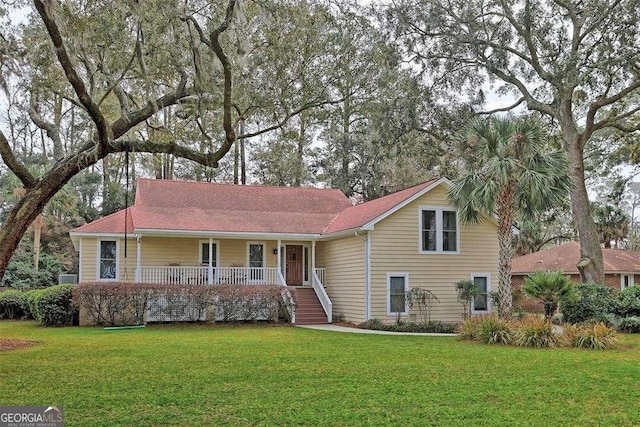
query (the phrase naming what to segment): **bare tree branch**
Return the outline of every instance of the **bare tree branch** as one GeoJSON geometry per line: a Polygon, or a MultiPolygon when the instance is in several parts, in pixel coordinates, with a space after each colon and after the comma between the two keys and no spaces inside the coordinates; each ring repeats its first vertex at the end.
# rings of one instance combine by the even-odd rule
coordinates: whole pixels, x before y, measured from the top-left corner
{"type": "Polygon", "coordinates": [[[56,54],[61,65],[65,73],[67,79],[74,89],[78,98],[85,108],[92,120],[96,125],[98,145],[100,151],[107,151],[110,138],[107,120],[88,92],[82,80],[74,68],[71,60],[66,50],[59,28],[52,15],[52,9],[56,3],[51,0],[34,0],[35,6],[43,21],[55,49],[56,54]]]}
{"type": "Polygon", "coordinates": [[[508,106],[494,109],[492,110],[487,111],[483,111],[476,113],[479,115],[490,115],[499,112],[503,112],[510,111],[515,108],[521,104],[525,101],[525,97],[521,97],[514,103],[508,106]]]}
{"type": "Polygon", "coordinates": [[[20,180],[26,189],[32,188],[36,183],[36,179],[27,169],[23,164],[16,159],[8,141],[1,129],[0,132],[0,155],[7,166],[20,180]]]}

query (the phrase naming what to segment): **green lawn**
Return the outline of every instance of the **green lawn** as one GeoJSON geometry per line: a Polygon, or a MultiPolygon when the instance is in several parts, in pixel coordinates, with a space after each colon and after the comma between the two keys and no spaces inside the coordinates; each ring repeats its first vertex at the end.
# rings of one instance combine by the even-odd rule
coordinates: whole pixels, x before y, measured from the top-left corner
{"type": "Polygon", "coordinates": [[[41,328],[31,322],[0,322],[0,337],[41,341],[40,345],[0,353],[0,405],[63,405],[67,426],[146,425],[570,425],[640,425],[640,336],[621,336],[624,349],[614,351],[544,350],[485,346],[438,337],[365,335],[307,330],[285,326],[153,326],[140,330],[107,331],[96,328],[41,328]]]}

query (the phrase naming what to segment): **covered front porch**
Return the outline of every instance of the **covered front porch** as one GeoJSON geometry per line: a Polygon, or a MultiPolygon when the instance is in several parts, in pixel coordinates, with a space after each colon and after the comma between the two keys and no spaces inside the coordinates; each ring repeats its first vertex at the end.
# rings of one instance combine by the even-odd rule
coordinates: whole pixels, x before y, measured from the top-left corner
{"type": "Polygon", "coordinates": [[[138,234],[136,238],[135,281],[141,283],[206,285],[274,285],[312,288],[324,310],[330,323],[332,315],[332,305],[324,286],[326,274],[325,268],[316,266],[317,247],[315,241],[309,240],[216,238],[185,237],[181,236],[153,236],[138,234]]]}
{"type": "Polygon", "coordinates": [[[290,286],[313,286],[314,280],[323,285],[325,269],[316,265],[316,241],[267,240],[199,238],[136,235],[135,280],[139,282],[152,282],[162,284],[174,283],[195,284],[262,284],[290,286]]]}

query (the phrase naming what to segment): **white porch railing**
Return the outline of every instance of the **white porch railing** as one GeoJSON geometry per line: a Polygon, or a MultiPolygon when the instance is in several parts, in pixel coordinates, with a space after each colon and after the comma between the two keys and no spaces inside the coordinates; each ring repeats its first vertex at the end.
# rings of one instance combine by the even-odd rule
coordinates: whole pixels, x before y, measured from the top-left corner
{"type": "Polygon", "coordinates": [[[140,281],[144,283],[167,284],[196,284],[203,285],[207,284],[208,272],[208,268],[197,266],[141,266],[140,281]]]}
{"type": "MultiPolygon", "coordinates": [[[[144,283],[171,284],[188,284],[205,285],[209,283],[208,276],[209,267],[193,266],[145,266],[141,268],[140,281],[144,283]]],[[[213,270],[212,284],[226,284],[241,285],[252,284],[281,285],[283,284],[278,276],[278,268],[234,267],[215,267],[213,270]]]]}
{"type": "Polygon", "coordinates": [[[316,268],[315,271],[318,277],[318,278],[323,286],[325,285],[325,273],[326,269],[324,268],[316,268]]]}
{"type": "Polygon", "coordinates": [[[329,298],[324,287],[323,283],[320,279],[317,273],[318,270],[323,270],[322,272],[324,273],[324,269],[317,269],[312,275],[312,286],[327,316],[328,322],[332,324],[332,303],[329,298]]]}

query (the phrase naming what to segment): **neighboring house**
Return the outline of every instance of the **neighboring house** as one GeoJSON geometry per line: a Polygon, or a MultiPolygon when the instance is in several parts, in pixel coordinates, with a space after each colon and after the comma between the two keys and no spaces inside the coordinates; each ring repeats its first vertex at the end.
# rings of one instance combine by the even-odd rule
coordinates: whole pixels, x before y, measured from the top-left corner
{"type": "MultiPolygon", "coordinates": [[[[579,282],[580,277],[577,265],[580,259],[580,244],[576,242],[570,242],[541,251],[513,258],[512,265],[512,283],[514,287],[521,287],[526,276],[537,271],[561,271],[570,276],[574,281],[579,282]]],[[[613,288],[622,289],[640,283],[640,252],[614,249],[602,249],[605,273],[605,284],[613,288]]]]}
{"type": "MultiPolygon", "coordinates": [[[[70,231],[73,242],[80,254],[79,281],[112,280],[164,283],[219,284],[272,284],[313,289],[323,306],[327,322],[339,314],[347,321],[360,322],[374,317],[390,323],[399,316],[412,319],[404,295],[412,286],[430,289],[440,301],[433,305],[432,320],[460,321],[462,308],[457,300],[453,282],[472,278],[487,293],[497,286],[498,247],[495,220],[486,218],[476,225],[459,224],[457,212],[447,203],[446,192],[450,182],[442,177],[384,197],[354,206],[342,192],[332,189],[251,186],[143,179],[138,180],[135,204],[126,211],[120,211],[70,231]],[[125,232],[127,241],[125,258],[125,232]]],[[[478,314],[491,311],[486,299],[479,298],[472,310],[478,314]]]]}

